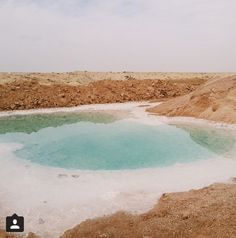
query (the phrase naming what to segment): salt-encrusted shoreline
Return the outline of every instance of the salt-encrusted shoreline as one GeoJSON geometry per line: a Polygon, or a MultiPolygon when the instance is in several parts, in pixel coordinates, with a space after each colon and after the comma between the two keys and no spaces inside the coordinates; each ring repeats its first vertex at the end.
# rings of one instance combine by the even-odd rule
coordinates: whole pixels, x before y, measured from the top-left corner
{"type": "Polygon", "coordinates": [[[4,111],[0,112],[0,117],[12,116],[19,115],[45,114],[61,112],[72,112],[95,111],[105,111],[103,110],[110,111],[131,111],[135,116],[143,120],[143,122],[147,121],[148,117],[157,122],[158,121],[161,123],[189,123],[199,125],[204,125],[233,130],[236,130],[236,124],[232,124],[223,122],[218,122],[205,119],[196,118],[192,117],[173,117],[161,116],[157,114],[153,113],[149,113],[145,112],[146,109],[154,107],[161,104],[163,102],[157,102],[153,103],[148,101],[143,101],[139,102],[132,102],[120,103],[98,104],[94,104],[84,105],[73,107],[46,108],[38,109],[20,110],[4,111]]]}
{"type": "MultiPolygon", "coordinates": [[[[1,175],[5,178],[4,184],[0,182],[0,191],[1,203],[5,208],[2,215],[7,215],[14,210],[20,214],[24,214],[28,225],[25,231],[32,231],[44,237],[57,237],[65,230],[88,218],[91,218],[108,214],[121,210],[126,210],[132,212],[144,212],[151,208],[162,193],[181,191],[200,188],[216,182],[228,182],[230,178],[235,176],[236,161],[218,158],[214,158],[204,161],[199,161],[187,164],[178,164],[165,168],[155,168],[135,170],[115,171],[90,171],[70,170],[46,167],[38,165],[16,158],[13,153],[15,149],[9,145],[5,145],[1,144],[0,150],[2,159],[0,160],[2,171],[1,175]],[[7,184],[16,184],[16,186],[26,188],[19,191],[5,185],[7,184]],[[69,217],[64,217],[64,213],[70,213],[69,217]],[[157,184],[152,181],[163,181],[157,184]],[[63,198],[59,196],[63,192],[63,198]],[[10,176],[13,172],[15,177],[10,176]],[[10,181],[5,181],[7,177],[10,181]],[[15,202],[15,197],[19,198],[15,202]],[[24,178],[22,181],[18,178],[24,178]],[[58,222],[54,225],[55,220],[58,222]]],[[[61,108],[6,112],[0,113],[0,116],[21,115],[28,115],[38,113],[71,112],[90,111],[109,111],[111,110],[131,112],[132,116],[129,116],[126,120],[153,125],[159,125],[176,121],[176,118],[167,118],[148,114],[145,110],[146,108],[155,105],[147,102],[131,103],[91,105],[82,106],[73,108],[61,108]]],[[[206,125],[218,126],[216,124],[205,120],[186,118],[186,122],[194,122],[206,125]]],[[[231,128],[232,125],[224,124],[224,128],[231,128]]]]}

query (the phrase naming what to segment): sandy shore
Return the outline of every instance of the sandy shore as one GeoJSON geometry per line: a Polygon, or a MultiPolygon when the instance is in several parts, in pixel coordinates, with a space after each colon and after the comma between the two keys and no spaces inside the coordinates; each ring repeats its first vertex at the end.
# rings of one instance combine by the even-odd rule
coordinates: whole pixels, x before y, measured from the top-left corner
{"type": "Polygon", "coordinates": [[[148,212],[140,215],[133,215],[123,212],[117,213],[111,216],[85,221],[71,230],[65,232],[61,238],[89,237],[90,238],[105,237],[122,238],[120,237],[135,238],[151,237],[154,238],[200,238],[213,237],[222,238],[220,237],[231,238],[236,237],[236,183],[231,184],[216,184],[202,189],[179,193],[168,193],[163,194],[156,206],[148,212]]]}
{"type": "MultiPolygon", "coordinates": [[[[111,216],[86,221],[66,232],[60,237],[65,238],[74,238],[83,237],[88,238],[107,237],[122,238],[120,237],[135,238],[151,237],[156,238],[204,238],[212,237],[223,238],[221,237],[230,238],[236,237],[236,203],[235,199],[236,195],[236,184],[232,180],[232,183],[226,184],[216,184],[197,190],[192,190],[188,192],[172,193],[164,193],[154,208],[148,212],[138,215],[134,215],[123,212],[117,213],[111,216]]],[[[21,236],[10,235],[0,230],[0,238],[21,238],[21,236]]],[[[40,238],[31,233],[26,238],[40,238]]]]}

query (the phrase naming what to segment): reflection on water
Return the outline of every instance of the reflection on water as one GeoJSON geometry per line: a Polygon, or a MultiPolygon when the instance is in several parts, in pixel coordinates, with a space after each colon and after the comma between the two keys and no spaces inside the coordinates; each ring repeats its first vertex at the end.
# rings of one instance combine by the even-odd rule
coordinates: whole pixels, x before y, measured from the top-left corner
{"type": "Polygon", "coordinates": [[[201,126],[185,125],[174,125],[177,127],[183,129],[188,132],[193,141],[194,141],[198,144],[208,149],[217,154],[221,155],[226,153],[232,150],[233,149],[236,142],[235,136],[228,130],[221,129],[208,127],[201,126]]]}
{"type": "Polygon", "coordinates": [[[59,113],[45,114],[21,115],[4,117],[0,117],[0,134],[19,132],[21,132],[29,134],[33,132],[36,132],[44,128],[51,127],[56,127],[61,126],[67,124],[71,124],[79,122],[86,121],[96,123],[110,123],[118,120],[116,117],[109,113],[99,112],[76,112],[78,113],[72,112],[67,113],[57,112],[59,113]]]}

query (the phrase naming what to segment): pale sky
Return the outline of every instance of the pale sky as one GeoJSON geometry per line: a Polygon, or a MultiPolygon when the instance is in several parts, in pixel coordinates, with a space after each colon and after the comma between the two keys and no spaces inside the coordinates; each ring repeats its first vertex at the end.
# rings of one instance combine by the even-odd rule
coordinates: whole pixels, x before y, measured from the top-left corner
{"type": "Polygon", "coordinates": [[[174,72],[187,71],[217,72],[226,71],[236,72],[236,0],[0,0],[0,71],[73,71],[77,70],[100,71],[170,71],[174,72]]]}

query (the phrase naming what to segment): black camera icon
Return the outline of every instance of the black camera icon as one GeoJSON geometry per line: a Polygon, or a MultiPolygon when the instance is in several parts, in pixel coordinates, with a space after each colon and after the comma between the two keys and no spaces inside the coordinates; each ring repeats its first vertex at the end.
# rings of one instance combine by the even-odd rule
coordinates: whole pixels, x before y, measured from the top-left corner
{"type": "Polygon", "coordinates": [[[6,217],[6,232],[23,232],[24,230],[24,218],[23,216],[19,216],[16,214],[14,214],[11,216],[6,217]]]}

